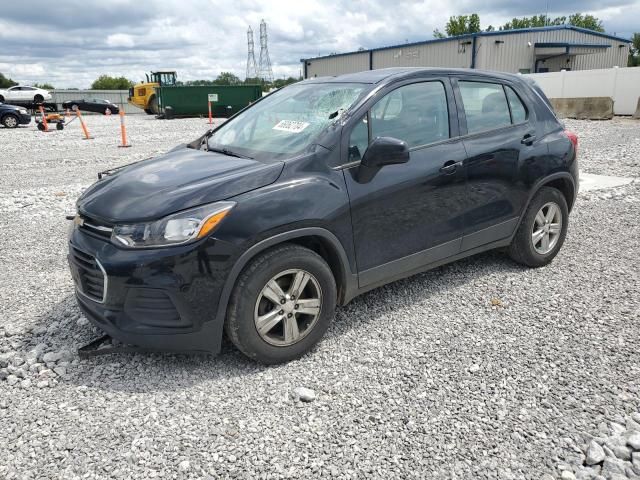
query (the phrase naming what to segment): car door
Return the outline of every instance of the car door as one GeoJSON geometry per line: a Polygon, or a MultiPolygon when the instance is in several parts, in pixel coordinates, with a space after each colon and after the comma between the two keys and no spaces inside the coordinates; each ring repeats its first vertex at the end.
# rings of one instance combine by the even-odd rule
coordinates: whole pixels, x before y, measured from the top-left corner
{"type": "Polygon", "coordinates": [[[99,101],[95,99],[84,100],[84,109],[88,111],[99,113],[101,113],[101,109],[99,103],[99,101]]]}
{"type": "Polygon", "coordinates": [[[15,87],[10,87],[7,91],[7,100],[22,100],[21,93],[21,87],[17,86],[13,86],[15,87]]]}
{"type": "Polygon", "coordinates": [[[474,77],[461,77],[453,80],[459,111],[461,133],[466,134],[463,142],[468,156],[464,163],[468,185],[468,208],[465,220],[466,228],[461,250],[468,250],[509,237],[515,230],[528,193],[528,188],[521,180],[521,166],[546,153],[546,147],[536,140],[535,113],[522,99],[513,85],[496,80],[474,77]]]}
{"type": "Polygon", "coordinates": [[[447,77],[405,83],[383,93],[370,102],[368,111],[357,116],[354,122],[343,130],[343,159],[348,167],[344,171],[350,201],[355,249],[361,287],[387,281],[459,252],[464,228],[462,203],[466,194],[462,163],[465,158],[464,146],[458,136],[458,128],[452,89],[447,77]],[[358,164],[370,141],[377,137],[393,137],[405,141],[411,150],[408,163],[384,166],[369,182],[358,182],[358,164]]]}
{"type": "Polygon", "coordinates": [[[36,90],[31,87],[20,87],[19,98],[20,100],[25,101],[33,100],[35,95],[35,91],[36,90]]]}

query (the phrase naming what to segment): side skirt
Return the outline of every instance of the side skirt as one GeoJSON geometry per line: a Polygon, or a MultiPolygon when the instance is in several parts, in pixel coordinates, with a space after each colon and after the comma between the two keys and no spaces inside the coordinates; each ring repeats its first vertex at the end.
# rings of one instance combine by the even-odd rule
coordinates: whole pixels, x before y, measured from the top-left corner
{"type": "MultiPolygon", "coordinates": [[[[428,263],[422,265],[413,269],[401,272],[397,272],[397,267],[390,264],[386,264],[375,268],[378,280],[360,288],[351,295],[346,298],[343,305],[347,303],[357,296],[386,284],[424,272],[452,262],[490,250],[509,246],[513,236],[509,237],[480,246],[428,263]],[[384,272],[388,267],[387,275],[381,278],[384,272]]],[[[363,274],[367,274],[368,271],[361,273],[361,280],[363,274]]],[[[459,243],[461,240],[455,240],[459,243]]]]}

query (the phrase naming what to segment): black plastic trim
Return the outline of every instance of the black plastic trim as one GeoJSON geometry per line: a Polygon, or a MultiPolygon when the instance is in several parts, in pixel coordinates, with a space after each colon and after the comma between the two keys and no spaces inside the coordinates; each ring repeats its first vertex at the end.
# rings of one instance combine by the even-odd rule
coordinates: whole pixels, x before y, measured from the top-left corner
{"type": "Polygon", "coordinates": [[[295,239],[314,236],[321,237],[329,242],[337,253],[340,259],[341,274],[342,276],[341,280],[344,287],[344,298],[339,304],[346,304],[348,300],[343,300],[353,298],[358,289],[357,274],[352,272],[350,266],[347,254],[340,240],[330,231],[320,227],[307,227],[286,232],[270,237],[255,244],[241,255],[232,268],[228,276],[219,299],[217,318],[220,323],[223,323],[225,318],[229,299],[238,277],[243,269],[255,256],[269,248],[295,239]]]}
{"type": "Polygon", "coordinates": [[[364,271],[359,273],[359,286],[363,288],[369,285],[381,282],[386,283],[386,279],[390,277],[402,276],[406,272],[412,271],[416,265],[426,265],[451,256],[457,254],[460,250],[462,241],[462,237],[441,244],[383,264],[364,271]]]}

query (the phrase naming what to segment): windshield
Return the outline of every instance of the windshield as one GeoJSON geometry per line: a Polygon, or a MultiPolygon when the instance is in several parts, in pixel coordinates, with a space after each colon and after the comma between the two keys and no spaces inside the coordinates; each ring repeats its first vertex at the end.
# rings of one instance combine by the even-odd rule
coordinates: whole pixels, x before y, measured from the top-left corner
{"type": "Polygon", "coordinates": [[[271,94],[254,106],[225,124],[208,139],[208,148],[214,150],[226,150],[261,160],[277,159],[289,157],[301,152],[313,142],[319,133],[332,123],[337,121],[368,89],[369,85],[352,83],[327,83],[323,84],[304,84],[292,85],[271,94]]]}

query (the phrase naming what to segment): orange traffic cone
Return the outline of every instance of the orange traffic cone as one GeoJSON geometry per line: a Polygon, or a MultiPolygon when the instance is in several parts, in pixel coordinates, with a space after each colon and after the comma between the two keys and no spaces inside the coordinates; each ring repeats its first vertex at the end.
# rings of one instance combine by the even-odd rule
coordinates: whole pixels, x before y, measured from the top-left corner
{"type": "Polygon", "coordinates": [[[49,131],[48,126],[47,117],[45,113],[44,109],[42,105],[40,105],[39,108],[40,113],[42,116],[42,124],[43,128],[42,131],[47,132],[49,131]]]}
{"type": "Polygon", "coordinates": [[[79,119],[84,135],[84,140],[93,139],[89,134],[86,124],[85,124],[79,109],[77,109],[76,112],[77,118],[79,119]]]}
{"type": "Polygon", "coordinates": [[[121,136],[122,144],[118,146],[121,148],[126,148],[131,147],[131,145],[127,143],[126,127],[125,122],[125,117],[124,108],[121,108],[119,112],[120,120],[121,132],[121,136]]]}

